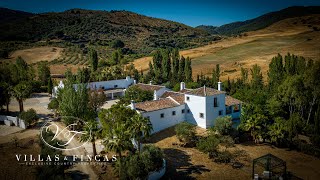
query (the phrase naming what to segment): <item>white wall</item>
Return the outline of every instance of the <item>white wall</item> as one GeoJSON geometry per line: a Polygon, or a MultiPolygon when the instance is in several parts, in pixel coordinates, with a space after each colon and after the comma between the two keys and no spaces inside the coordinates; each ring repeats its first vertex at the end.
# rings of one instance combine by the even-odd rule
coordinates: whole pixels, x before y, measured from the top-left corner
{"type": "Polygon", "coordinates": [[[185,98],[186,108],[185,112],[187,113],[186,116],[186,120],[190,123],[197,125],[203,128],[206,128],[206,115],[207,117],[206,110],[206,99],[205,97],[192,95],[185,94],[185,98]],[[204,118],[200,118],[200,113],[204,113],[204,118]],[[190,113],[187,112],[188,109],[190,109],[190,113]],[[187,97],[189,97],[190,98],[188,102],[187,97]]]}
{"type": "Polygon", "coordinates": [[[219,94],[217,95],[211,96],[207,96],[206,99],[206,120],[207,124],[206,128],[212,127],[214,124],[215,119],[219,116],[219,111],[222,111],[222,115],[220,116],[225,116],[226,111],[225,110],[225,94],[219,94]],[[214,98],[217,97],[217,99],[218,107],[214,107],[214,98]]]}
{"type": "Polygon", "coordinates": [[[171,90],[165,87],[162,88],[156,91],[157,99],[159,99],[166,91],[170,91],[171,90]]]}
{"type": "Polygon", "coordinates": [[[87,85],[91,88],[97,88],[104,87],[104,89],[122,88],[126,88],[125,89],[129,87],[129,86],[133,84],[134,79],[133,79],[129,77],[125,78],[127,79],[112,80],[108,81],[92,82],[88,84],[90,85],[87,85]],[[114,86],[117,85],[117,87],[114,86]]]}
{"type": "Polygon", "coordinates": [[[185,105],[181,105],[176,107],[171,108],[163,109],[155,111],[147,112],[143,112],[141,113],[143,117],[149,117],[153,128],[152,134],[158,132],[167,128],[175,125],[185,120],[185,115],[186,111],[184,114],[181,113],[182,109],[185,109],[185,105]],[[172,116],[172,111],[176,111],[176,115],[172,116]],[[161,113],[164,113],[164,118],[162,118],[160,117],[161,113]]]}

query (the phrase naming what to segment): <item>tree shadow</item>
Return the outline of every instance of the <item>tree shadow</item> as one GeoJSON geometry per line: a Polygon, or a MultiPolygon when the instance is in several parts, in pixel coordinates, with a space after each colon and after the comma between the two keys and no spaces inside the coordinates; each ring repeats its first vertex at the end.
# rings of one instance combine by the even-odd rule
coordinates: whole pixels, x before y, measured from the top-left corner
{"type": "Polygon", "coordinates": [[[68,171],[66,174],[67,176],[74,180],[80,180],[89,179],[89,175],[82,172],[78,170],[74,170],[72,171],[68,171]]]}
{"type": "Polygon", "coordinates": [[[163,150],[165,155],[165,158],[167,162],[167,170],[165,176],[161,179],[196,179],[190,175],[193,174],[201,174],[204,172],[210,172],[209,168],[208,170],[204,165],[194,165],[191,163],[191,159],[189,155],[187,155],[184,151],[177,149],[169,148],[167,148],[163,150]]]}
{"type": "Polygon", "coordinates": [[[156,133],[151,135],[146,141],[146,143],[156,143],[163,140],[164,139],[169,138],[167,137],[171,137],[175,135],[176,135],[175,130],[174,131],[175,126],[168,128],[156,133]]]}

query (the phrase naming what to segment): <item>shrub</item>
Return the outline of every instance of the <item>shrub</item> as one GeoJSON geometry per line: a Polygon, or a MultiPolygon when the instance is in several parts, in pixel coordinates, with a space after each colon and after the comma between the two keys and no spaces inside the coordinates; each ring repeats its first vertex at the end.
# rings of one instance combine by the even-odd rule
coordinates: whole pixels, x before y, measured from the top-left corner
{"type": "Polygon", "coordinates": [[[231,131],[232,127],[232,120],[231,116],[223,116],[225,117],[220,117],[216,118],[214,126],[214,129],[218,131],[220,133],[218,134],[225,135],[227,134],[231,131]]]}
{"type": "Polygon", "coordinates": [[[231,154],[229,151],[223,151],[221,152],[216,153],[216,157],[214,157],[214,162],[219,163],[230,163],[233,158],[232,152],[231,154]]]}
{"type": "MultiPolygon", "coordinates": [[[[121,166],[122,164],[121,170],[120,179],[145,179],[149,173],[150,172],[154,171],[158,171],[162,167],[163,163],[163,154],[160,148],[150,145],[145,145],[139,155],[138,153],[130,155],[126,157],[121,160],[121,166]]],[[[119,165],[120,161],[117,161],[116,164],[114,171],[118,172],[119,165]]]]}
{"type": "Polygon", "coordinates": [[[205,153],[209,153],[209,157],[212,154],[217,152],[218,148],[218,146],[220,142],[217,136],[213,135],[209,135],[208,137],[200,139],[197,144],[197,148],[201,151],[205,153]]]}
{"type": "Polygon", "coordinates": [[[180,141],[186,143],[191,143],[195,138],[195,126],[191,124],[186,122],[183,122],[179,124],[175,127],[175,131],[177,136],[179,140],[180,141]]]}
{"type": "Polygon", "coordinates": [[[31,108],[32,109],[30,109],[26,111],[21,112],[19,118],[23,119],[26,123],[30,125],[31,124],[35,122],[38,118],[37,114],[35,110],[31,108]]]}

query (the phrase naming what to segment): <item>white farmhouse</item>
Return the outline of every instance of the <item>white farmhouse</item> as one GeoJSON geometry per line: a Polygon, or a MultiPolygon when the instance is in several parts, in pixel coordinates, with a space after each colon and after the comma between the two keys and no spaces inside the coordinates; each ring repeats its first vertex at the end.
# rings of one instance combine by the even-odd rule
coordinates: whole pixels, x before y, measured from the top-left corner
{"type": "MultiPolygon", "coordinates": [[[[125,79],[113,80],[108,81],[92,82],[88,83],[88,88],[93,89],[98,89],[103,90],[104,94],[106,94],[106,96],[112,99],[116,98],[114,97],[119,97],[124,95],[125,90],[130,86],[134,84],[135,84],[136,81],[129,76],[128,75],[125,79]]],[[[59,89],[63,89],[64,87],[64,85],[62,81],[60,81],[59,85],[54,87],[52,93],[52,97],[57,97],[58,91],[59,89]]],[[[73,84],[74,88],[77,89],[78,84],[73,84]]]]}
{"type": "Polygon", "coordinates": [[[215,119],[219,116],[224,116],[228,115],[231,116],[235,125],[239,124],[241,107],[241,101],[226,95],[226,93],[221,90],[221,81],[218,85],[218,90],[204,86],[196,89],[185,89],[185,83],[182,82],[180,86],[180,91],[178,92],[171,91],[164,87],[150,84],[137,84],[137,86],[145,90],[154,91],[154,100],[137,103],[131,103],[130,107],[136,110],[145,117],[149,118],[153,127],[153,133],[160,131],[184,121],[191,123],[203,128],[213,127],[215,119]]]}

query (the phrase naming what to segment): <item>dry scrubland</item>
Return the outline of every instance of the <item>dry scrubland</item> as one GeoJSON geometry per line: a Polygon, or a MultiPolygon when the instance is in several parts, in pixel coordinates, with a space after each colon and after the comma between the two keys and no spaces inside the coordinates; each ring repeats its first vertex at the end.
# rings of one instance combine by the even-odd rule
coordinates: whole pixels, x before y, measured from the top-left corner
{"type": "MultiPolygon", "coordinates": [[[[246,158],[242,158],[240,162],[244,163],[244,167],[240,169],[233,169],[230,164],[219,164],[208,158],[208,155],[199,151],[195,148],[186,148],[171,144],[179,142],[174,131],[174,127],[172,127],[152,136],[149,141],[159,147],[163,150],[167,161],[167,172],[164,178],[179,179],[219,179],[217,180],[228,179],[233,180],[237,179],[242,180],[251,178],[252,168],[252,160],[266,154],[270,153],[286,161],[287,165],[287,170],[291,172],[296,176],[303,179],[316,180],[320,178],[320,159],[295,151],[290,151],[286,149],[282,149],[263,144],[258,145],[252,144],[243,144],[237,145],[233,148],[230,148],[230,150],[238,149],[246,151],[248,155],[246,158]]],[[[197,135],[204,134],[205,130],[197,127],[197,135]]]]}
{"type": "MultiPolygon", "coordinates": [[[[264,29],[251,32],[246,32],[247,36],[232,38],[226,38],[218,42],[215,42],[209,45],[193,49],[181,51],[180,54],[192,58],[193,73],[194,77],[202,72],[207,75],[210,75],[212,69],[216,64],[220,64],[223,71],[222,74],[222,81],[228,78],[233,79],[240,76],[240,67],[249,68],[254,64],[257,64],[261,66],[264,75],[266,75],[271,58],[275,56],[279,53],[283,55],[287,54],[288,52],[316,60],[320,60],[320,31],[315,31],[311,28],[314,26],[320,28],[320,15],[313,15],[287,19],[278,22],[264,29]]],[[[135,60],[134,64],[138,70],[147,70],[149,61],[151,61],[153,57],[145,57],[135,60]]]]}

